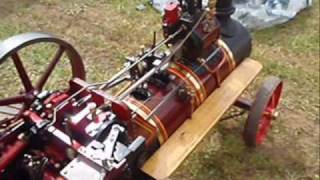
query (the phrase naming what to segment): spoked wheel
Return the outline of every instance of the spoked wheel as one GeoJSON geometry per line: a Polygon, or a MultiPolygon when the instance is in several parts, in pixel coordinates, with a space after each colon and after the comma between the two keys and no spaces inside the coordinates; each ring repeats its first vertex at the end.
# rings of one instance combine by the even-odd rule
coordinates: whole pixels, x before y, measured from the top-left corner
{"type": "Polygon", "coordinates": [[[269,77],[263,84],[258,92],[249,112],[248,118],[245,125],[243,137],[245,142],[247,146],[251,147],[255,147],[258,145],[262,144],[265,139],[269,129],[270,129],[272,120],[277,117],[277,113],[276,109],[279,103],[282,92],[283,84],[279,78],[275,77],[269,77]]]}
{"type": "Polygon", "coordinates": [[[42,91],[49,78],[52,74],[55,68],[58,63],[62,58],[65,52],[72,67],[72,77],[76,77],[81,79],[85,79],[85,71],[83,63],[81,58],[77,51],[68,43],[62,40],[45,33],[27,33],[15,36],[14,36],[0,43],[0,65],[4,62],[11,59],[13,63],[21,81],[23,88],[22,92],[16,94],[20,94],[18,95],[10,97],[0,98],[0,108],[8,108],[13,107],[15,111],[10,118],[0,115],[0,124],[3,124],[5,122],[12,121],[16,120],[20,118],[25,109],[29,108],[34,99],[36,95],[42,91]],[[24,48],[40,43],[44,43],[53,44],[57,47],[57,51],[53,58],[46,60],[49,62],[46,68],[41,76],[37,77],[37,81],[35,83],[31,80],[23,63],[20,53],[24,48]]]}

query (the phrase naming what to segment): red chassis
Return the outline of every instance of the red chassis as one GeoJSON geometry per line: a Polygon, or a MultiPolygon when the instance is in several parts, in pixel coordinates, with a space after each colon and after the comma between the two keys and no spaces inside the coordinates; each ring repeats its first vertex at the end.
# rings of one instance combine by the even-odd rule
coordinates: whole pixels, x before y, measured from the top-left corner
{"type": "MultiPolygon", "coordinates": [[[[153,45],[136,56],[128,58],[124,68],[106,82],[90,84],[85,82],[85,71],[81,57],[70,44],[60,39],[44,33],[28,33],[12,37],[0,43],[0,63],[12,59],[25,90],[17,96],[0,99],[0,107],[15,108],[16,112],[0,117],[0,179],[43,179],[47,180],[62,179],[78,180],[83,179],[144,179],[160,178],[156,174],[163,172],[159,165],[156,173],[154,169],[154,161],[164,149],[170,149],[171,139],[184,128],[187,119],[193,119],[191,123],[196,121],[193,116],[215,99],[217,92],[222,91],[227,95],[236,91],[227,85],[237,72],[241,80],[241,70],[249,67],[251,60],[246,60],[251,51],[251,39],[248,31],[230,17],[234,10],[230,1],[217,1],[215,13],[209,12],[202,7],[202,1],[187,0],[177,3],[171,3],[166,7],[163,22],[163,32],[165,39],[153,45]],[[38,82],[33,85],[24,67],[19,53],[23,48],[40,43],[52,43],[57,45],[57,52],[38,82]],[[72,69],[72,78],[67,89],[56,91],[48,91],[43,88],[64,53],[69,58],[72,69]],[[108,94],[104,91],[120,86],[124,88],[115,95],[108,94]],[[170,50],[165,52],[160,50],[165,44],[170,50]],[[149,175],[142,173],[140,167],[149,175]]],[[[271,121],[278,115],[276,111],[282,91],[282,81],[274,77],[265,82],[254,101],[241,98],[234,94],[223,101],[232,103],[236,106],[249,111],[249,115],[243,136],[246,144],[251,147],[257,146],[263,142],[271,125],[271,121]]],[[[251,72],[245,72],[251,81],[262,68],[256,63],[251,72]]],[[[174,163],[179,164],[180,160],[174,163]]]]}

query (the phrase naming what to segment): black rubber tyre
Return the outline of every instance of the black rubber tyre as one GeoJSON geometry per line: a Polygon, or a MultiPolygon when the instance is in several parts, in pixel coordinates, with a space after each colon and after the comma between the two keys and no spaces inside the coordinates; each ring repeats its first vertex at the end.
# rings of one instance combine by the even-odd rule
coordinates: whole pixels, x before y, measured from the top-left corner
{"type": "Polygon", "coordinates": [[[275,110],[278,106],[282,91],[283,84],[281,79],[277,77],[271,76],[266,79],[259,90],[249,112],[247,121],[246,121],[244,129],[243,136],[245,143],[248,147],[255,147],[261,144],[265,138],[268,130],[271,125],[271,122],[274,117],[275,110]]]}

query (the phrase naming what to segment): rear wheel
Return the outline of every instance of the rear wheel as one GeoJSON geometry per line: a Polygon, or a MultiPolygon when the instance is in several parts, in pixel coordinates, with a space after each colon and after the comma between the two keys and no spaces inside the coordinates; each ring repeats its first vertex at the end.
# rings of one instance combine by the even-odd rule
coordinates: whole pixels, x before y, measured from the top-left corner
{"type": "Polygon", "coordinates": [[[269,129],[270,129],[273,118],[274,120],[278,115],[276,109],[279,103],[280,99],[282,93],[283,83],[278,77],[274,77],[272,76],[265,80],[265,81],[258,92],[249,112],[248,118],[245,125],[243,137],[245,142],[247,146],[251,147],[255,147],[258,145],[262,144],[266,137],[269,129]]]}
{"type": "MultiPolygon", "coordinates": [[[[0,98],[0,133],[7,128],[10,124],[14,124],[16,120],[20,119],[24,111],[29,108],[30,104],[33,103],[34,99],[44,88],[57,65],[61,60],[63,55],[65,54],[71,67],[72,78],[76,77],[81,79],[85,79],[85,69],[81,58],[77,51],[70,44],[63,40],[44,33],[27,33],[14,36],[0,43],[0,65],[5,65],[4,62],[13,61],[14,69],[12,70],[16,71],[21,83],[22,90],[18,92],[8,92],[11,96],[6,96],[0,98]],[[46,45],[47,43],[56,48],[53,50],[53,57],[44,57],[44,61],[48,62],[42,73],[38,77],[31,78],[30,74],[33,74],[27,71],[26,65],[27,63],[25,59],[21,56],[21,52],[27,50],[30,46],[34,47],[40,45],[46,45]],[[5,111],[5,113],[1,113],[1,112],[5,111]]],[[[33,57],[38,55],[31,53],[33,57]]],[[[33,59],[38,59],[36,58],[30,58],[33,59]]],[[[71,79],[66,79],[67,81],[71,79]]]]}

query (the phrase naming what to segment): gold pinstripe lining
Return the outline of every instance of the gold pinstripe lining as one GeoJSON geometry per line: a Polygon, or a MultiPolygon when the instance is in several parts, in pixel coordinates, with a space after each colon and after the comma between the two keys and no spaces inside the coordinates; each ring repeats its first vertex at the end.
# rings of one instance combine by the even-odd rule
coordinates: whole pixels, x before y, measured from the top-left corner
{"type": "Polygon", "coordinates": [[[220,38],[217,42],[218,46],[221,46],[226,52],[229,58],[228,59],[230,70],[233,70],[236,66],[236,64],[233,53],[232,52],[226,43],[221,39],[220,38]]]}
{"type": "Polygon", "coordinates": [[[177,69],[183,73],[194,85],[196,88],[196,89],[200,96],[200,104],[204,101],[207,96],[207,93],[205,88],[202,83],[202,82],[199,78],[191,69],[184,65],[180,63],[176,62],[175,64],[176,64],[177,69]]]}
{"type": "MultiPolygon", "coordinates": [[[[192,87],[193,87],[195,91],[197,91],[194,86],[192,82],[190,82],[190,80],[185,77],[186,76],[174,68],[170,67],[168,70],[168,71],[176,76],[178,76],[181,80],[185,82],[187,86],[192,87]]],[[[192,108],[193,109],[198,106],[200,105],[201,101],[200,97],[198,92],[196,92],[195,98],[192,98],[192,104],[191,102],[192,108]]]]}
{"type": "MultiPolygon", "coordinates": [[[[152,116],[147,121],[147,122],[157,129],[158,139],[161,145],[162,144],[163,144],[168,137],[166,134],[166,131],[163,126],[160,120],[154,115],[152,116]]],[[[136,101],[132,102],[132,98],[131,100],[126,100],[124,101],[131,110],[135,112],[144,119],[146,120],[148,116],[148,113],[152,112],[148,110],[150,112],[145,112],[143,109],[147,110],[145,109],[147,108],[143,105],[139,103],[139,105],[134,104],[139,102],[136,101]]]]}

